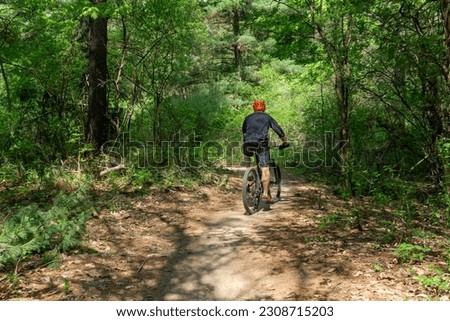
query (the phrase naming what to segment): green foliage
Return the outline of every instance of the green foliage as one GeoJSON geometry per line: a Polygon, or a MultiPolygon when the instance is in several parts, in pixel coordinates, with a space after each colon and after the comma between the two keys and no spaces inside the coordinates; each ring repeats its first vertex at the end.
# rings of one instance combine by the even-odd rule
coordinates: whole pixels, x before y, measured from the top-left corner
{"type": "Polygon", "coordinates": [[[428,247],[427,247],[420,245],[406,243],[402,243],[395,249],[394,253],[395,255],[401,263],[416,263],[422,261],[425,257],[426,253],[430,252],[432,250],[428,247]]]}
{"type": "Polygon", "coordinates": [[[58,252],[63,252],[80,245],[86,223],[91,213],[91,207],[86,197],[86,188],[81,188],[73,194],[60,194],[56,197],[52,206],[48,210],[41,209],[35,204],[25,207],[21,209],[4,223],[0,230],[0,268],[2,269],[11,267],[19,261],[26,258],[31,255],[42,253],[52,250],[58,252]]]}
{"type": "Polygon", "coordinates": [[[334,212],[323,216],[319,218],[318,222],[320,230],[326,230],[342,228],[347,228],[351,226],[355,223],[356,217],[355,215],[350,215],[345,213],[339,212],[334,212]]]}
{"type": "Polygon", "coordinates": [[[10,283],[13,288],[17,288],[19,285],[20,280],[19,275],[15,272],[7,276],[7,279],[9,283],[10,283]]]}
{"type": "Polygon", "coordinates": [[[133,170],[131,175],[129,174],[134,185],[136,186],[140,186],[151,185],[155,183],[158,179],[159,178],[154,177],[155,173],[147,169],[135,169],[137,170],[133,170]]]}
{"type": "Polygon", "coordinates": [[[41,258],[41,264],[42,266],[46,266],[50,268],[58,268],[61,264],[61,257],[59,252],[55,249],[43,253],[43,254],[41,258]]]}
{"type": "Polygon", "coordinates": [[[432,275],[421,275],[414,277],[417,280],[426,288],[430,289],[438,295],[445,293],[450,293],[450,273],[449,275],[450,270],[447,269],[447,273],[440,268],[434,266],[430,266],[429,269],[432,275]]]}
{"type": "Polygon", "coordinates": [[[383,269],[382,265],[377,263],[376,265],[375,263],[373,267],[376,272],[382,272],[383,270],[383,269]]]}
{"type": "Polygon", "coordinates": [[[82,53],[76,54],[79,49],[73,41],[75,28],[79,26],[75,18],[77,14],[68,2],[20,1],[9,1],[2,8],[2,29],[6,31],[0,38],[2,73],[2,81],[0,81],[0,120],[7,116],[8,121],[4,122],[5,126],[0,126],[0,142],[2,146],[1,156],[14,161],[37,165],[41,161],[47,161],[63,157],[72,152],[66,143],[72,132],[81,128],[76,107],[80,99],[68,99],[80,93],[76,86],[83,73],[81,68],[82,53]]]}
{"type": "Polygon", "coordinates": [[[72,284],[70,280],[64,279],[63,285],[63,289],[65,294],[70,294],[72,291],[72,284]]]}
{"type": "MultiPolygon", "coordinates": [[[[254,97],[266,99],[270,112],[283,124],[293,141],[303,148],[302,163],[307,168],[337,171],[335,144],[338,138],[339,120],[334,89],[332,60],[348,59],[351,64],[352,78],[350,97],[351,167],[349,177],[353,175],[356,194],[371,194],[376,183],[384,181],[383,167],[393,167],[401,176],[426,172],[430,153],[422,147],[428,145],[432,129],[426,118],[427,97],[431,94],[422,92],[422,81],[428,77],[426,70],[432,70],[438,75],[435,64],[445,52],[437,40],[442,38],[440,26],[433,27],[432,13],[440,14],[436,2],[422,6],[411,1],[404,9],[412,15],[398,13],[402,2],[384,3],[377,1],[366,4],[370,10],[356,2],[322,1],[314,17],[309,6],[300,1],[286,1],[287,5],[265,0],[251,1],[109,1],[95,6],[89,1],[36,1],[9,1],[1,6],[3,16],[0,41],[3,72],[0,84],[0,143],[5,160],[38,167],[43,163],[80,155],[87,151],[83,142],[83,128],[85,121],[85,84],[87,28],[85,18],[108,17],[108,66],[110,77],[108,88],[112,140],[127,131],[139,142],[169,140],[178,132],[183,137],[194,132],[203,140],[240,140],[239,127],[254,97]],[[324,40],[336,45],[336,52],[330,56],[323,46],[324,40]],[[344,32],[349,32],[351,43],[346,49],[341,39],[344,32]],[[420,24],[426,32],[420,35],[410,26],[414,23],[420,24]],[[321,24],[324,38],[320,42],[314,24],[321,24]],[[238,44],[242,61],[237,67],[234,55],[238,44]],[[325,138],[327,132],[335,136],[333,142],[325,138]],[[344,19],[350,13],[354,16],[351,22],[344,19]]],[[[440,102],[446,97],[442,79],[435,79],[439,84],[435,99],[440,102]]],[[[445,161],[445,151],[440,158],[445,161]]]]}
{"type": "Polygon", "coordinates": [[[4,164],[4,165],[0,167],[0,183],[4,184],[8,183],[9,184],[14,184],[18,183],[21,179],[21,173],[20,175],[21,170],[20,166],[18,166],[9,162],[4,164]]]}
{"type": "MultiPolygon", "coordinates": [[[[96,183],[105,185],[111,196],[110,209],[126,206],[113,200],[117,192],[128,191],[144,194],[150,189],[191,188],[204,183],[227,189],[228,174],[215,168],[225,164],[241,164],[239,146],[232,154],[215,151],[207,146],[236,146],[242,141],[241,127],[244,117],[252,112],[251,103],[257,98],[266,100],[267,110],[283,127],[293,147],[277,155],[280,165],[287,165],[317,180],[326,180],[336,186],[337,193],[346,199],[370,196],[380,208],[372,218],[383,228],[379,243],[403,242],[393,251],[400,262],[413,264],[423,261],[431,250],[425,246],[407,243],[432,236],[427,228],[450,228],[450,145],[448,129],[448,71],[442,67],[449,50],[445,46],[444,22],[448,19],[440,1],[359,1],[325,0],[321,1],[221,0],[210,1],[172,0],[146,1],[112,0],[96,5],[89,1],[7,0],[0,4],[0,239],[0,269],[7,269],[33,254],[42,254],[42,266],[58,266],[60,253],[80,244],[90,209],[87,189],[99,169],[123,164],[127,167],[99,178],[96,183]],[[89,19],[108,17],[108,121],[110,142],[104,146],[102,158],[94,160],[86,157],[93,149],[85,140],[88,53],[89,19]],[[347,165],[340,162],[338,144],[342,121],[338,106],[339,72],[348,72],[349,136],[349,159],[347,165]],[[344,188],[341,183],[344,178],[350,184],[344,188]]],[[[354,227],[366,213],[364,209],[355,208],[349,213],[337,211],[321,216],[316,223],[323,232],[354,227]]],[[[449,291],[448,267],[430,269],[431,275],[416,277],[424,286],[438,293],[449,291]]],[[[13,287],[19,284],[18,274],[8,276],[13,287]]],[[[71,293],[70,280],[64,280],[64,292],[71,293]]],[[[327,240],[323,235],[305,242],[327,240]]],[[[382,264],[375,264],[373,270],[382,272],[382,264]]]]}
{"type": "Polygon", "coordinates": [[[440,138],[437,143],[437,147],[439,156],[442,163],[443,177],[441,182],[441,186],[443,194],[443,201],[447,208],[447,212],[450,216],[450,198],[449,194],[450,190],[450,138],[449,137],[445,138],[440,138]]]}

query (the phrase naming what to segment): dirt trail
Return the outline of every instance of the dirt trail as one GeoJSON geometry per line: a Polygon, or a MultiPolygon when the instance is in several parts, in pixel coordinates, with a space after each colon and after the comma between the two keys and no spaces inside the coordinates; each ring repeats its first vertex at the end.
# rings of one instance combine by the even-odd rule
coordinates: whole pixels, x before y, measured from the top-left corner
{"type": "Polygon", "coordinates": [[[260,234],[262,222],[269,225],[276,220],[275,215],[270,216],[268,212],[261,212],[254,216],[243,215],[242,204],[238,203],[215,212],[211,211],[195,211],[194,217],[202,222],[202,226],[194,229],[190,232],[189,237],[184,239],[183,252],[188,254],[181,256],[175,253],[173,269],[164,275],[165,280],[159,290],[159,299],[180,300],[239,300],[282,299],[293,295],[298,291],[295,281],[297,277],[295,270],[280,274],[283,264],[283,256],[276,252],[272,253],[270,249],[264,244],[264,236],[260,234]],[[279,290],[281,284],[283,289],[279,290]]]}
{"type": "Polygon", "coordinates": [[[334,230],[324,230],[319,227],[318,218],[349,206],[333,197],[330,192],[297,179],[284,179],[282,200],[253,215],[244,215],[240,193],[241,171],[232,175],[225,189],[201,187],[194,192],[175,190],[142,196],[119,195],[89,223],[89,232],[86,249],[65,255],[60,268],[52,269],[47,267],[28,269],[25,265],[20,272],[19,285],[13,290],[8,288],[0,299],[75,300],[385,300],[426,299],[427,295],[412,280],[407,269],[395,263],[390,250],[379,247],[378,242],[382,236],[373,231],[350,227],[334,230]]]}

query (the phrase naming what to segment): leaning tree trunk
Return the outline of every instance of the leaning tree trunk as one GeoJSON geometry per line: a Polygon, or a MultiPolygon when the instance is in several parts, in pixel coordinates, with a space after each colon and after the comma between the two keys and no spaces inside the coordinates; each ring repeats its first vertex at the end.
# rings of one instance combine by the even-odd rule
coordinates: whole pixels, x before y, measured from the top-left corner
{"type": "MultiPolygon", "coordinates": [[[[107,18],[103,17],[89,20],[89,49],[88,57],[89,61],[88,80],[88,118],[86,126],[86,140],[92,144],[96,152],[99,152],[102,146],[108,139],[108,123],[107,113],[108,109],[107,94],[107,18]]],[[[92,3],[97,4],[103,2],[107,0],[92,0],[92,3]]]]}

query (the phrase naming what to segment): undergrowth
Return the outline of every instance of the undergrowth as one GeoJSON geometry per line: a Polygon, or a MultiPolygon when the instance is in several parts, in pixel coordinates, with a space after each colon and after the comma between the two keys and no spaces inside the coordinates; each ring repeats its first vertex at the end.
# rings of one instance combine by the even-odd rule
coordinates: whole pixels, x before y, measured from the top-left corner
{"type": "Polygon", "coordinates": [[[381,173],[362,171],[353,173],[353,195],[343,190],[338,181],[320,176],[315,178],[325,186],[333,186],[336,196],[349,202],[346,207],[328,211],[317,219],[318,228],[324,233],[333,233],[358,229],[362,233],[371,237],[375,249],[384,249],[389,248],[396,261],[412,271],[419,269],[421,274],[411,273],[411,278],[426,290],[432,300],[438,300],[443,296],[450,295],[450,235],[448,231],[450,224],[450,195],[446,186],[442,186],[440,190],[434,187],[426,179],[407,180],[403,178],[390,168],[385,167],[381,173]]]}
{"type": "Polygon", "coordinates": [[[178,167],[156,168],[139,168],[131,166],[121,172],[114,172],[110,173],[104,178],[96,182],[107,188],[117,190],[141,190],[145,191],[149,189],[156,190],[164,190],[174,188],[185,188],[190,189],[195,188],[201,185],[211,185],[221,187],[227,184],[228,180],[228,172],[225,170],[207,167],[195,168],[182,168],[178,167]]]}
{"type": "Polygon", "coordinates": [[[228,176],[224,171],[211,168],[181,168],[177,167],[157,168],[142,168],[127,166],[122,170],[112,172],[105,176],[94,179],[95,174],[68,166],[50,166],[42,172],[32,168],[27,169],[9,164],[0,169],[0,188],[3,192],[0,197],[0,270],[10,270],[19,263],[36,254],[41,255],[43,264],[47,266],[54,266],[58,264],[58,255],[81,245],[87,222],[95,207],[101,207],[118,193],[128,192],[146,193],[150,190],[164,190],[172,188],[195,188],[200,185],[213,185],[219,187],[226,185],[228,176]]]}
{"type": "Polygon", "coordinates": [[[18,212],[6,219],[0,228],[0,270],[9,269],[21,261],[32,255],[45,253],[49,251],[62,252],[67,251],[81,244],[87,221],[92,211],[92,206],[89,200],[88,191],[88,187],[82,187],[70,194],[62,193],[58,194],[48,208],[43,208],[37,204],[32,204],[21,208],[18,212]]]}

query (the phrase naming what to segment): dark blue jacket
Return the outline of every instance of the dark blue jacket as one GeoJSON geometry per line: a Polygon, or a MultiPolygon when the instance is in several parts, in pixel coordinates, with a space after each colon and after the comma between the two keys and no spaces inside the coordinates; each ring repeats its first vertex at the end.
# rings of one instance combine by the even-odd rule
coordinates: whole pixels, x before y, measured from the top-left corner
{"type": "Polygon", "coordinates": [[[246,117],[243,123],[242,130],[244,138],[244,142],[269,142],[269,128],[272,128],[275,132],[280,138],[285,136],[285,135],[282,129],[274,119],[269,115],[264,112],[254,112],[246,117]]]}

